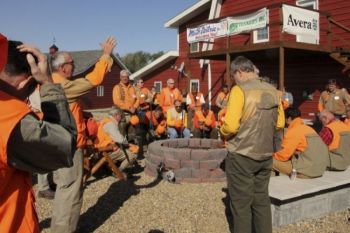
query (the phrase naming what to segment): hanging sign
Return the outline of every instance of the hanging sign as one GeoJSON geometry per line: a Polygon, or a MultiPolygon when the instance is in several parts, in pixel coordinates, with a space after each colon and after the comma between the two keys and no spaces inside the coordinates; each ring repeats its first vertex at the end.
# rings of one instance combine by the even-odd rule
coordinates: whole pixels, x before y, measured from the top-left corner
{"type": "Polygon", "coordinates": [[[254,30],[259,28],[263,28],[266,27],[268,20],[268,11],[265,7],[256,12],[246,15],[234,17],[229,17],[227,18],[228,24],[228,34],[230,35],[234,34],[238,34],[242,32],[254,30]]]}
{"type": "Polygon", "coordinates": [[[317,12],[299,8],[283,4],[282,8],[283,16],[283,31],[294,35],[305,36],[314,36],[317,41],[319,41],[319,13],[317,12]]]}
{"type": "Polygon", "coordinates": [[[203,24],[199,26],[192,28],[187,28],[187,41],[188,43],[192,43],[200,41],[204,41],[209,39],[214,38],[222,37],[227,35],[227,20],[223,20],[217,23],[203,24]]]}

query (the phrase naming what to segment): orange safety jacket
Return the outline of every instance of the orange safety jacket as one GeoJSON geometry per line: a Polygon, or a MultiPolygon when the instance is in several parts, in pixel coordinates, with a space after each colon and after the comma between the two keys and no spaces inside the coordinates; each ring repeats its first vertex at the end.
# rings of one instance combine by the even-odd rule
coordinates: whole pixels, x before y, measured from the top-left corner
{"type": "Polygon", "coordinates": [[[182,101],[182,96],[180,92],[177,88],[175,88],[171,89],[167,87],[162,89],[160,99],[160,105],[163,109],[163,112],[166,113],[168,109],[174,106],[174,104],[175,100],[179,100],[182,101]]]}
{"type": "Polygon", "coordinates": [[[350,132],[350,128],[345,124],[341,121],[337,120],[332,122],[325,127],[327,127],[331,130],[333,134],[333,138],[332,142],[328,145],[329,150],[335,150],[339,148],[340,138],[340,133],[343,132],[350,132]]]}
{"type": "Polygon", "coordinates": [[[8,165],[7,156],[7,144],[14,128],[23,117],[30,112],[30,108],[23,102],[1,91],[0,92],[0,144],[0,224],[0,233],[39,233],[38,219],[34,205],[35,200],[32,188],[32,175],[28,172],[22,171],[8,165]]]}
{"type": "MultiPolygon", "coordinates": [[[[72,113],[76,123],[77,129],[77,147],[80,148],[84,147],[86,143],[85,129],[86,127],[84,121],[81,104],[79,100],[78,100],[75,102],[69,103],[69,107],[72,113]]],[[[61,83],[65,81],[66,79],[56,73],[53,73],[52,78],[54,83],[61,83]]]]}
{"type": "Polygon", "coordinates": [[[104,147],[108,146],[109,144],[113,143],[113,140],[110,135],[105,132],[103,128],[105,124],[106,124],[113,121],[110,117],[105,117],[107,118],[103,118],[99,123],[97,137],[95,141],[95,145],[97,148],[104,147]]]}
{"type": "Polygon", "coordinates": [[[218,113],[218,121],[220,128],[223,124],[225,119],[226,111],[227,113],[227,108],[225,107],[226,108],[222,108],[218,113]]]}
{"type": "Polygon", "coordinates": [[[293,120],[290,124],[283,138],[281,145],[281,150],[278,151],[274,153],[274,158],[280,161],[288,161],[293,156],[296,151],[301,152],[305,151],[308,145],[307,144],[306,135],[315,134],[317,133],[310,127],[304,124],[304,123],[300,117],[298,117],[293,120]]]}
{"type": "Polygon", "coordinates": [[[165,133],[166,122],[164,118],[165,117],[160,117],[160,119],[156,119],[156,118],[152,112],[151,111],[147,111],[149,112],[146,112],[146,117],[144,119],[144,124],[149,128],[153,127],[151,128],[155,129],[155,131],[156,133],[164,131],[162,134],[165,133]],[[152,122],[152,126],[151,124],[150,122],[152,122]]]}
{"type": "Polygon", "coordinates": [[[123,110],[129,111],[128,110],[132,107],[136,108],[140,105],[137,99],[135,88],[129,83],[128,85],[124,85],[123,83],[118,83],[120,84],[115,85],[113,89],[113,103],[118,107],[123,110]]]}
{"type": "Polygon", "coordinates": [[[349,126],[350,126],[350,118],[346,118],[344,121],[345,124],[349,126]]]}
{"type": "Polygon", "coordinates": [[[219,104],[225,107],[227,106],[229,96],[228,92],[226,95],[225,93],[221,91],[218,95],[218,97],[217,97],[219,102],[221,103],[219,104]]]}
{"type": "Polygon", "coordinates": [[[208,114],[205,116],[204,116],[202,111],[196,111],[194,116],[193,123],[195,127],[195,128],[200,128],[200,122],[202,122],[206,124],[206,125],[212,127],[210,128],[214,128],[216,126],[216,122],[215,113],[214,115],[213,111],[209,110],[208,114]]]}
{"type": "Polygon", "coordinates": [[[188,93],[188,97],[189,96],[191,100],[191,104],[189,106],[190,108],[195,110],[197,111],[201,110],[202,103],[201,102],[201,97],[203,97],[203,94],[201,92],[197,92],[197,95],[194,97],[192,93],[188,93]]]}
{"type": "Polygon", "coordinates": [[[147,101],[151,95],[151,94],[148,88],[144,87],[140,90],[139,91],[136,87],[135,89],[136,89],[137,98],[140,106],[150,105],[149,104],[147,101]]]}

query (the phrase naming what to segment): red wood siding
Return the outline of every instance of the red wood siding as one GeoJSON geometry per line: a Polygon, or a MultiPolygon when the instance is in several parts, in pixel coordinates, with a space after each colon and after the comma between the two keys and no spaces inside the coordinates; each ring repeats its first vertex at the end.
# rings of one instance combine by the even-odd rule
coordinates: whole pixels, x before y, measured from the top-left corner
{"type": "MultiPolygon", "coordinates": [[[[97,96],[97,89],[96,87],[94,88],[87,94],[82,98],[83,109],[93,109],[108,108],[112,106],[113,105],[112,92],[114,85],[116,85],[120,80],[120,72],[122,68],[115,62],[112,67],[110,72],[107,74],[102,84],[100,84],[104,86],[104,95],[102,96],[97,96]]],[[[86,72],[81,76],[83,76],[89,73],[93,68],[93,67],[86,72]]]]}

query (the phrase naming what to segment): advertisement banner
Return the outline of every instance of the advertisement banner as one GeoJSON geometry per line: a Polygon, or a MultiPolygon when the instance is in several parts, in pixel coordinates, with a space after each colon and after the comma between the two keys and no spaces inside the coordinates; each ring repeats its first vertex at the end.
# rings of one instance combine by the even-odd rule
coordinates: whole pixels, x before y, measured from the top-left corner
{"type": "Polygon", "coordinates": [[[283,31],[294,35],[305,36],[313,36],[319,42],[319,13],[305,9],[303,9],[283,4],[282,8],[283,16],[283,31]]]}
{"type": "Polygon", "coordinates": [[[268,21],[268,12],[266,8],[263,8],[256,12],[247,15],[227,18],[228,22],[228,34],[230,35],[234,34],[238,34],[242,32],[254,30],[260,28],[265,28],[268,21]]]}
{"type": "Polygon", "coordinates": [[[204,41],[208,39],[226,36],[227,34],[227,23],[226,19],[221,21],[217,23],[205,24],[192,28],[187,28],[187,39],[188,43],[192,43],[200,41],[204,41]]]}

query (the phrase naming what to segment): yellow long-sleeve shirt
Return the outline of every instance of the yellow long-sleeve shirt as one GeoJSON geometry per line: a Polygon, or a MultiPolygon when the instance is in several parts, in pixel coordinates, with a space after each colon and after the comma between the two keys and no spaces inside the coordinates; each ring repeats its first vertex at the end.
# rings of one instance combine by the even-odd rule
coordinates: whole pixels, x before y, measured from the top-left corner
{"type": "MultiPolygon", "coordinates": [[[[225,120],[222,127],[220,129],[222,135],[226,137],[229,137],[233,135],[237,134],[238,130],[239,130],[242,113],[244,105],[244,94],[242,90],[239,86],[235,85],[232,89],[229,98],[227,111],[225,116],[225,120]]],[[[281,102],[280,101],[278,108],[278,115],[276,127],[277,129],[281,129],[284,127],[285,123],[284,112],[283,107],[281,102]]]]}

